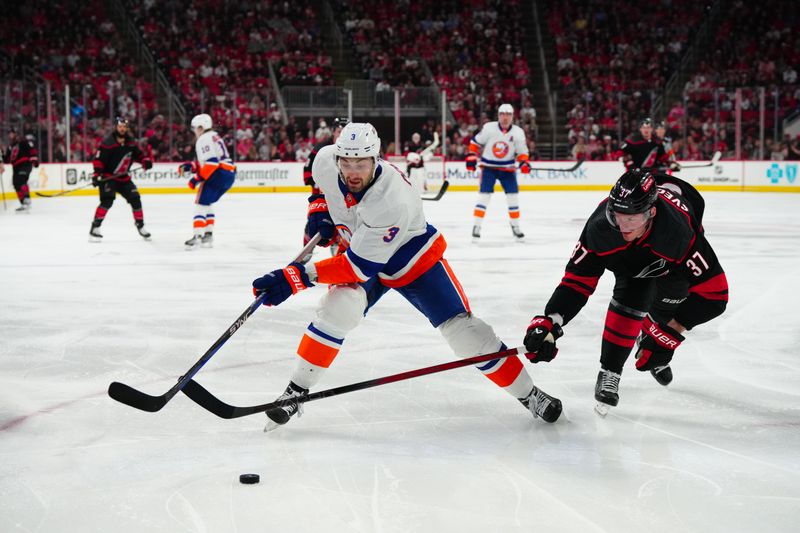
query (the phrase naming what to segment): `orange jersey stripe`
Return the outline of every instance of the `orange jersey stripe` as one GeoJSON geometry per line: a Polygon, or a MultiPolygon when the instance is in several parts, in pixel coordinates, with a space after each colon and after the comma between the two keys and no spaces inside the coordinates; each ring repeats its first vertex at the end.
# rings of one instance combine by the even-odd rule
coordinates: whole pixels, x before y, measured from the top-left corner
{"type": "Polygon", "coordinates": [[[329,367],[339,352],[339,349],[331,347],[321,343],[305,334],[301,340],[296,353],[305,360],[314,365],[325,368],[329,367]]]}
{"type": "Polygon", "coordinates": [[[358,277],[345,254],[341,254],[318,262],[314,265],[317,271],[317,282],[327,284],[339,284],[356,283],[366,281],[358,277]]]}
{"type": "Polygon", "coordinates": [[[529,160],[529,155],[527,154],[520,154],[516,157],[516,161],[519,162],[525,162],[529,160]]]}
{"type": "Polygon", "coordinates": [[[480,154],[481,146],[471,141],[468,148],[468,152],[471,153],[475,155],[479,155],[480,154]]]}
{"type": "Polygon", "coordinates": [[[205,180],[209,178],[213,173],[215,171],[219,168],[219,164],[215,163],[207,162],[202,165],[198,172],[201,178],[205,180]]]}
{"type": "Polygon", "coordinates": [[[488,378],[500,387],[506,387],[512,384],[517,379],[523,368],[522,362],[520,360],[517,356],[512,356],[505,359],[497,370],[487,375],[488,378]]]}
{"type": "Polygon", "coordinates": [[[398,278],[394,279],[381,279],[381,283],[386,286],[392,288],[402,287],[414,281],[431,268],[442,258],[447,245],[444,238],[441,234],[425,253],[421,256],[410,270],[398,278]]]}

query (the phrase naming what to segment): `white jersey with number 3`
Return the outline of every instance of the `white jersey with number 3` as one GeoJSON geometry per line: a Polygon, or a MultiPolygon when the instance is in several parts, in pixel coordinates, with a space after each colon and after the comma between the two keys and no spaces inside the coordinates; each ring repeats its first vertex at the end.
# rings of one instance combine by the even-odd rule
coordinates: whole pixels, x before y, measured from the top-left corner
{"type": "Polygon", "coordinates": [[[365,281],[377,274],[385,285],[393,287],[407,284],[419,275],[418,270],[437,256],[436,261],[440,258],[445,246],[444,239],[437,229],[426,222],[419,194],[401,170],[386,161],[378,159],[375,179],[368,188],[360,193],[351,193],[340,178],[335,156],[336,146],[332,145],[321,148],[314,161],[312,171],[315,182],[325,195],[329,212],[342,238],[350,244],[346,254],[350,266],[360,281],[365,281]]]}

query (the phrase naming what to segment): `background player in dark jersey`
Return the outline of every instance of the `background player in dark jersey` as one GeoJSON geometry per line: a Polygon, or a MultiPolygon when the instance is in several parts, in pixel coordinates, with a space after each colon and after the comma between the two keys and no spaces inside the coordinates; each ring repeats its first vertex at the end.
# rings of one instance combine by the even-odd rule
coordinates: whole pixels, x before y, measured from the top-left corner
{"type": "Polygon", "coordinates": [[[12,165],[13,173],[13,185],[21,205],[15,210],[18,212],[29,212],[31,205],[30,192],[28,182],[32,168],[39,166],[38,153],[33,144],[28,140],[20,137],[14,129],[9,131],[9,143],[4,152],[0,161],[0,175],[4,170],[4,162],[12,165]]]}
{"type": "Polygon", "coordinates": [[[556,354],[555,341],[563,335],[562,327],[570,322],[588,301],[605,269],[613,272],[616,279],[612,298],[606,316],[600,357],[601,369],[597,377],[595,396],[600,414],[606,414],[609,406],[617,406],[620,375],[631,349],[637,344],[636,369],[650,372],[661,385],[669,385],[673,376],[669,365],[675,351],[684,339],[682,333],[719,316],[725,310],[728,299],[728,286],[725,274],[704,234],[702,223],[704,203],[698,192],[690,185],[674,177],[635,169],[625,172],[588,220],[575,247],[564,276],[545,307],[544,314],[534,317],[524,339],[527,350],[538,353],[538,360],[549,361],[556,354]]]}
{"type": "Polygon", "coordinates": [[[626,169],[639,168],[647,170],[656,169],[669,163],[663,144],[660,139],[653,134],[653,121],[649,118],[643,118],[639,124],[639,131],[631,134],[624,140],[616,157],[622,157],[626,169]]]}
{"type": "MultiPolygon", "coordinates": [[[[335,144],[343,128],[348,124],[349,120],[347,117],[334,118],[334,128],[331,136],[321,140],[314,146],[304,167],[304,183],[312,188],[312,195],[309,199],[309,209],[313,209],[317,205],[321,205],[316,201],[323,198],[320,190],[316,185],[312,173],[312,169],[315,158],[318,152],[326,146],[335,144]]],[[[324,225],[320,227],[310,227],[307,223],[304,233],[304,246],[317,231],[321,230],[322,240],[322,246],[331,246],[331,252],[333,256],[337,253],[339,245],[339,240],[335,228],[324,225]]],[[[301,265],[307,263],[312,257],[313,253],[308,255],[300,261],[301,265]]]]}
{"type": "Polygon", "coordinates": [[[680,170],[680,165],[676,160],[676,154],[673,148],[672,138],[668,136],[667,126],[665,121],[662,120],[657,123],[655,129],[655,133],[657,138],[663,145],[665,156],[659,165],[657,165],[657,172],[665,173],[669,173],[680,170]]]}
{"type": "Polygon", "coordinates": [[[117,117],[113,132],[101,142],[93,161],[93,165],[95,173],[92,178],[93,184],[99,188],[100,204],[96,209],[95,216],[90,229],[90,240],[99,243],[103,236],[100,232],[100,227],[108,211],[113,204],[117,193],[127,200],[132,209],[135,225],[139,234],[145,239],[149,239],[151,235],[144,227],[143,213],[141,199],[139,192],[128,173],[133,162],[139,162],[145,170],[152,168],[152,160],[142,152],[128,131],[129,127],[127,119],[117,117]]]}

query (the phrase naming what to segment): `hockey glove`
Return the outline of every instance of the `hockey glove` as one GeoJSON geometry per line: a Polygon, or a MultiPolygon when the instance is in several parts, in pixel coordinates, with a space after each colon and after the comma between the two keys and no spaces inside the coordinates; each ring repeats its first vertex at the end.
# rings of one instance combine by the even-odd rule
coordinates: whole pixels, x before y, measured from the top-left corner
{"type": "Polygon", "coordinates": [[[178,174],[182,177],[188,174],[197,174],[198,168],[196,161],[186,162],[179,165],[178,170],[178,174]]]}
{"type": "Polygon", "coordinates": [[[334,237],[335,229],[335,225],[328,211],[328,207],[324,195],[320,194],[314,194],[309,197],[309,204],[305,231],[307,236],[311,237],[319,233],[321,237],[318,246],[326,247],[330,245],[334,237]]]}
{"type": "Polygon", "coordinates": [[[477,155],[473,154],[466,155],[466,170],[469,172],[475,172],[477,169],[477,159],[478,161],[477,155]]]}
{"type": "Polygon", "coordinates": [[[676,350],[685,338],[674,329],[666,325],[654,322],[648,314],[643,321],[642,330],[638,340],[638,350],[636,354],[636,368],[641,371],[648,371],[669,364],[676,350]]]}
{"type": "Polygon", "coordinates": [[[153,166],[153,162],[150,158],[146,158],[142,160],[142,166],[144,170],[148,170],[152,168],[153,166]]]}
{"type": "Polygon", "coordinates": [[[98,187],[100,184],[100,180],[101,178],[99,174],[93,174],[91,177],[91,179],[93,187],[98,187]]]}
{"type": "Polygon", "coordinates": [[[558,351],[556,347],[556,340],[563,335],[563,331],[560,325],[556,323],[548,316],[539,315],[534,317],[528,327],[524,340],[524,344],[527,350],[531,355],[525,354],[532,362],[549,362],[555,357],[558,351]]]}
{"type": "Polygon", "coordinates": [[[197,185],[203,181],[203,180],[196,178],[198,177],[193,177],[188,181],[188,185],[190,189],[194,190],[197,186],[197,185]]]}
{"type": "Polygon", "coordinates": [[[679,171],[681,170],[681,166],[679,163],[672,161],[669,165],[669,169],[672,171],[679,171]]]}
{"type": "Polygon", "coordinates": [[[275,270],[264,276],[253,281],[253,293],[256,297],[266,294],[262,305],[273,306],[277,306],[291,296],[302,290],[315,286],[310,281],[303,265],[295,262],[282,269],[275,270]]]}
{"type": "Polygon", "coordinates": [[[303,180],[305,185],[313,187],[315,186],[315,182],[313,178],[312,173],[310,170],[304,170],[303,176],[303,180]]]}
{"type": "Polygon", "coordinates": [[[519,169],[522,174],[530,174],[531,170],[530,164],[526,161],[525,161],[520,164],[519,169]]]}

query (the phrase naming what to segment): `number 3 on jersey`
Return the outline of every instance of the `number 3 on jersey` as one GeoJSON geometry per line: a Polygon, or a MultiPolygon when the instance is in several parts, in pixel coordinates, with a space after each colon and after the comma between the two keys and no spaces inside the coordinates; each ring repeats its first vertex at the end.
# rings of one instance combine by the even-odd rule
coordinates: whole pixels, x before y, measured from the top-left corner
{"type": "Polygon", "coordinates": [[[383,237],[383,241],[387,243],[391,242],[395,237],[399,231],[399,227],[392,227],[388,229],[387,235],[383,237]]]}

